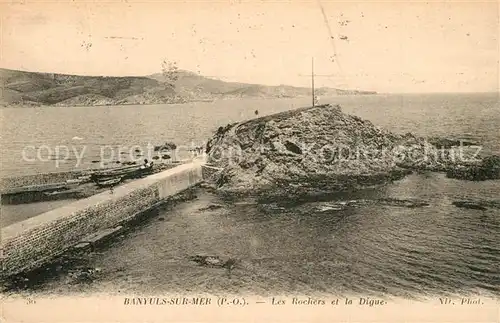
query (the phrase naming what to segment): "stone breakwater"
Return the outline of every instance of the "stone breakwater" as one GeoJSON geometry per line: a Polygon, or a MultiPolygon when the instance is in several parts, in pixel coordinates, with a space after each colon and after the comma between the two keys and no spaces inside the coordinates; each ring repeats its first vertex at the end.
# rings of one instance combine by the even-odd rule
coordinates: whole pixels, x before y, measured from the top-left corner
{"type": "Polygon", "coordinates": [[[340,106],[324,105],[289,111],[220,127],[207,144],[206,151],[208,164],[222,168],[215,180],[219,193],[227,195],[256,195],[262,199],[308,197],[312,195],[330,194],[334,192],[355,190],[387,183],[401,178],[415,170],[438,171],[444,172],[461,167],[479,167],[481,160],[475,151],[461,147],[438,147],[435,140],[431,142],[424,138],[411,134],[399,135],[377,127],[368,121],[342,112],[340,106]]]}
{"type": "Polygon", "coordinates": [[[185,190],[202,181],[201,160],[192,163],[181,165],[165,171],[116,187],[112,193],[104,192],[69,204],[65,206],[10,225],[1,229],[1,246],[2,256],[0,260],[2,268],[2,277],[12,276],[18,273],[32,270],[50,261],[78,243],[84,238],[97,232],[111,228],[131,220],[139,213],[149,209],[167,198],[185,190]]]}

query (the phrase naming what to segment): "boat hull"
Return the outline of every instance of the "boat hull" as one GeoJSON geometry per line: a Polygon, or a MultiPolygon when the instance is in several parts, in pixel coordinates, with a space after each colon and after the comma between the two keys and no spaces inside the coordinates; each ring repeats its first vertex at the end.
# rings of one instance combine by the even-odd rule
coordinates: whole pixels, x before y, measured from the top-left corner
{"type": "Polygon", "coordinates": [[[113,178],[105,180],[98,180],[95,184],[99,187],[109,187],[117,185],[121,182],[123,181],[123,177],[116,177],[118,178],[113,178]]]}
{"type": "Polygon", "coordinates": [[[136,168],[138,167],[131,168],[127,168],[95,173],[90,176],[90,179],[96,183],[100,182],[109,181],[115,179],[119,177],[123,179],[138,178],[151,173],[152,171],[152,166],[145,168],[136,168]]]}

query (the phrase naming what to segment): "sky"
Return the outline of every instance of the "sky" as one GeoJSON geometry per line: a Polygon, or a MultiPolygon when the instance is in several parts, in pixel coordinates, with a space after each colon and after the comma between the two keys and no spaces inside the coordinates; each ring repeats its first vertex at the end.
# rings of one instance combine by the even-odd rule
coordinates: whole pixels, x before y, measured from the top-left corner
{"type": "Polygon", "coordinates": [[[313,58],[317,86],[371,90],[382,92],[476,92],[499,91],[499,2],[387,2],[279,1],[109,1],[98,3],[90,1],[54,2],[32,0],[23,4],[0,3],[1,26],[0,39],[0,67],[33,71],[89,75],[145,75],[160,72],[163,59],[174,62],[181,68],[222,80],[274,85],[283,84],[301,86],[310,86],[311,62],[313,58]]]}

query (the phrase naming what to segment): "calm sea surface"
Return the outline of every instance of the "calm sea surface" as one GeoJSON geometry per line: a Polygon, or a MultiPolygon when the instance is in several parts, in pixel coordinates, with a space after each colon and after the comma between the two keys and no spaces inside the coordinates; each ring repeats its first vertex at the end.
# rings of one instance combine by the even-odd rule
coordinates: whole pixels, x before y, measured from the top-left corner
{"type": "MultiPolygon", "coordinates": [[[[94,162],[104,159],[110,160],[106,167],[119,160],[123,161],[140,156],[134,151],[138,149],[146,155],[148,144],[158,145],[168,141],[187,147],[204,144],[214,130],[229,123],[255,117],[254,111],[259,110],[259,116],[310,105],[310,98],[296,99],[264,100],[231,100],[172,105],[93,107],[70,107],[10,108],[0,109],[1,139],[2,153],[0,157],[0,177],[95,167],[102,164],[94,162]],[[79,165],[79,156],[83,157],[79,165]]],[[[322,99],[322,103],[340,104],[345,112],[355,114],[396,132],[412,132],[423,135],[457,135],[479,140],[488,149],[500,151],[500,137],[498,129],[500,122],[500,110],[497,94],[467,94],[457,95],[449,94],[421,95],[406,95],[345,96],[322,99]]]]}
{"type": "MultiPolygon", "coordinates": [[[[88,265],[102,269],[97,278],[90,284],[68,285],[68,275],[62,274],[37,287],[39,293],[133,292],[150,295],[171,292],[225,292],[235,294],[249,293],[266,295],[287,294],[311,295],[316,293],[400,296],[405,297],[476,294],[500,297],[500,210],[492,208],[485,211],[456,208],[450,202],[462,199],[500,200],[500,181],[470,182],[448,179],[441,174],[417,174],[384,187],[345,196],[333,196],[333,200],[371,199],[383,197],[426,199],[431,205],[427,208],[408,208],[371,205],[339,211],[323,208],[329,202],[311,202],[278,210],[250,203],[228,204],[207,192],[199,191],[195,200],[158,212],[164,221],[155,216],[127,236],[117,239],[104,249],[89,255],[88,265]],[[229,279],[224,270],[201,267],[189,261],[188,257],[197,254],[208,254],[238,258],[240,262],[229,279]],[[221,208],[208,211],[202,209],[214,203],[221,204],[221,208]]],[[[76,144],[97,147],[101,144],[113,145],[155,143],[171,140],[177,143],[193,141],[201,142],[214,129],[229,122],[253,117],[255,108],[264,114],[307,105],[308,99],[271,101],[255,100],[164,106],[78,108],[4,109],[2,133],[4,171],[9,174],[51,170],[50,163],[22,163],[18,158],[24,144],[73,144],[73,136],[84,138],[76,144]]],[[[344,111],[358,115],[397,132],[411,131],[423,135],[458,135],[481,141],[488,151],[500,152],[500,114],[497,95],[474,94],[470,95],[425,95],[341,97],[330,100],[343,106],[344,111]]]]}

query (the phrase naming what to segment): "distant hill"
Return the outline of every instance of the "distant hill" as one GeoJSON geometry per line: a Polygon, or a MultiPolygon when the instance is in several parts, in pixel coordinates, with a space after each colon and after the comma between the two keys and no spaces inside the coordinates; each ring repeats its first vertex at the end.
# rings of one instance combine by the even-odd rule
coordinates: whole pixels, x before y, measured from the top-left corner
{"type": "MultiPolygon", "coordinates": [[[[171,103],[230,98],[289,98],[311,95],[311,89],[284,85],[276,86],[271,86],[223,81],[209,78],[187,71],[179,70],[177,82],[173,88],[164,83],[164,78],[161,73],[145,76],[110,77],[104,76],[85,76],[30,72],[5,69],[0,69],[0,105],[48,105],[71,106],[171,103]]],[[[316,95],[322,96],[351,94],[372,94],[376,92],[319,88],[316,95]]]]}

